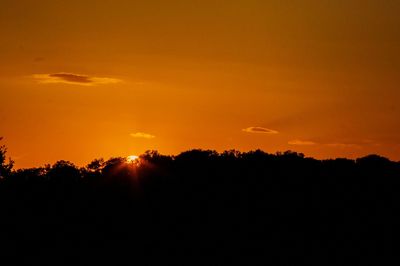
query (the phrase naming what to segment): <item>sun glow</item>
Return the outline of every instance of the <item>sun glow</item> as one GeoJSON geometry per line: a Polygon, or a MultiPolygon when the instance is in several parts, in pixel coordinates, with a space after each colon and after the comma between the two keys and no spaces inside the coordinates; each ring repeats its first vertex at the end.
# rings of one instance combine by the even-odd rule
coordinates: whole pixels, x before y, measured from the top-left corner
{"type": "Polygon", "coordinates": [[[126,157],[127,162],[129,163],[133,163],[138,162],[139,158],[139,156],[134,155],[130,155],[126,157]]]}

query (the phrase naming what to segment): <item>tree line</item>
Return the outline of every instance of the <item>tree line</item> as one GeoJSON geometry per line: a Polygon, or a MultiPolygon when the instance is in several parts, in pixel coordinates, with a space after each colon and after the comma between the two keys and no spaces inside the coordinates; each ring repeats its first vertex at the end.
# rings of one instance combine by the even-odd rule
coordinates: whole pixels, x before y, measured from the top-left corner
{"type": "Polygon", "coordinates": [[[59,264],[94,263],[153,265],[167,264],[210,265],[240,264],[245,265],[349,265],[384,263],[394,256],[393,233],[397,226],[395,217],[398,213],[400,164],[378,155],[370,155],[354,160],[344,158],[325,160],[317,160],[292,151],[272,154],[261,151],[240,152],[233,150],[220,153],[210,150],[190,150],[175,156],[166,156],[154,151],[147,152],[134,161],[129,161],[125,158],[97,159],[84,167],[78,167],[66,160],[42,167],[12,170],[12,161],[7,161],[4,146],[0,151],[0,246],[0,260],[19,262],[55,262],[59,264]]]}

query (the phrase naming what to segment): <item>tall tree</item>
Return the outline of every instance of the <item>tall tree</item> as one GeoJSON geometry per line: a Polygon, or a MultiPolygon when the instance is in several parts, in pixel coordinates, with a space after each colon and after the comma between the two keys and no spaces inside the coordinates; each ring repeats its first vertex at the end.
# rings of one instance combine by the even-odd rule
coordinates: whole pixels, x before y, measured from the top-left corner
{"type": "MultiPolygon", "coordinates": [[[[9,176],[13,167],[14,162],[9,158],[7,163],[6,153],[7,151],[5,145],[1,145],[0,148],[0,178],[4,178],[9,176]]],[[[0,142],[3,138],[4,137],[0,137],[0,142]]]]}

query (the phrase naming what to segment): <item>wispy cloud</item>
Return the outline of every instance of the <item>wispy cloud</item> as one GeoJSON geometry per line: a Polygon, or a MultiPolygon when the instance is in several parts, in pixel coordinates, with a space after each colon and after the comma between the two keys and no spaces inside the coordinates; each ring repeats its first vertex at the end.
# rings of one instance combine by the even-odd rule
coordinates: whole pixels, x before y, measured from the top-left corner
{"type": "Polygon", "coordinates": [[[155,138],[155,136],[147,133],[141,132],[137,132],[135,133],[131,133],[130,136],[136,138],[140,138],[151,139],[155,138]]]}
{"type": "Polygon", "coordinates": [[[105,77],[97,77],[71,73],[59,72],[61,73],[41,74],[35,74],[31,76],[40,83],[58,83],[73,84],[78,85],[89,86],[105,84],[111,84],[121,82],[121,80],[113,78],[105,77]]]}
{"type": "Polygon", "coordinates": [[[248,133],[253,133],[270,134],[278,134],[278,131],[266,128],[260,127],[249,127],[241,130],[248,133]]]}
{"type": "Polygon", "coordinates": [[[309,140],[305,140],[295,139],[288,141],[289,146],[290,145],[300,145],[298,146],[304,145],[302,146],[311,145],[318,145],[333,148],[345,149],[346,148],[360,149],[361,148],[371,146],[378,146],[381,144],[371,140],[367,139],[361,140],[354,140],[335,142],[337,141],[326,141],[316,142],[309,140]]]}
{"type": "Polygon", "coordinates": [[[340,148],[359,148],[363,145],[351,143],[326,143],[328,144],[324,144],[329,147],[340,148]]]}
{"type": "Polygon", "coordinates": [[[291,145],[296,145],[303,146],[301,145],[306,146],[315,145],[316,143],[312,141],[304,140],[299,140],[298,139],[294,140],[288,141],[288,144],[291,145]]]}

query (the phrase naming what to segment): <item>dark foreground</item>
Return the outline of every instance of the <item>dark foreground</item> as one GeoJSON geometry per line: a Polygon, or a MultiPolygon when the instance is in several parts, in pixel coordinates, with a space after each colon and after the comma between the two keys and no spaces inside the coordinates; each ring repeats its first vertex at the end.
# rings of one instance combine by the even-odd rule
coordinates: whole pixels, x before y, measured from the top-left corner
{"type": "Polygon", "coordinates": [[[267,154],[260,151],[246,153],[228,152],[218,154],[214,152],[193,150],[174,157],[163,156],[153,152],[147,153],[137,162],[128,163],[123,159],[112,159],[106,162],[100,160],[80,169],[70,163],[61,161],[50,167],[21,170],[4,174],[0,182],[0,265],[21,262],[36,265],[50,264],[120,265],[229,265],[233,264],[252,265],[387,265],[397,252],[393,243],[398,241],[394,234],[399,224],[395,219],[399,211],[400,164],[378,156],[368,156],[355,161],[344,159],[320,161],[291,152],[275,155],[267,154]]]}

